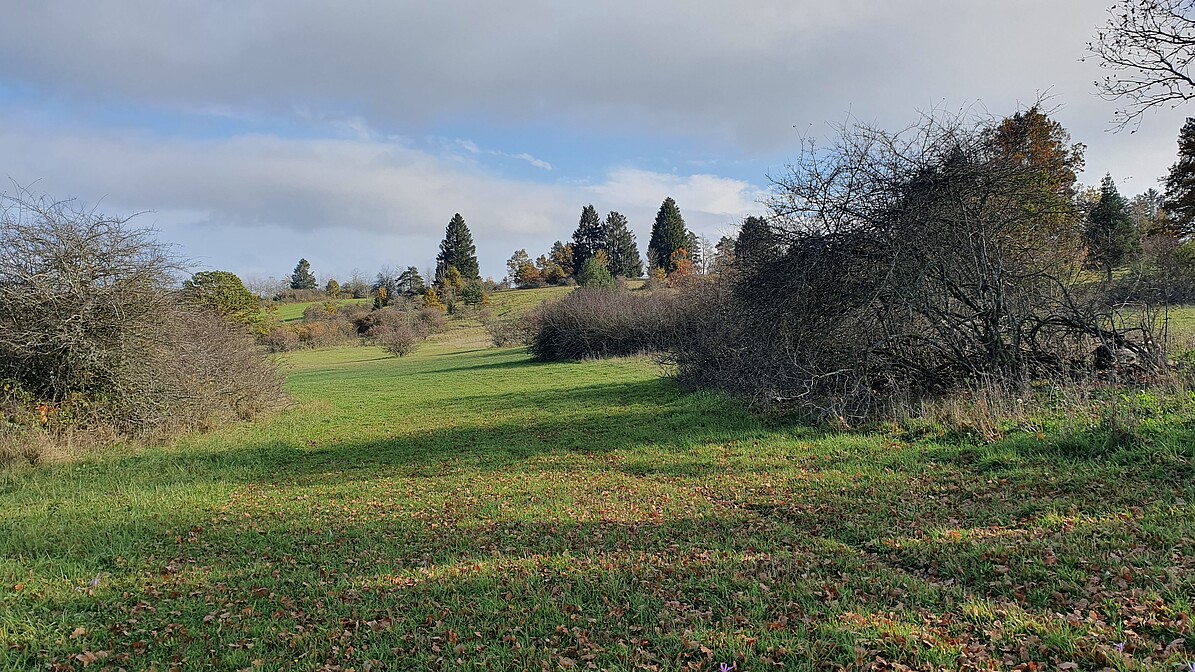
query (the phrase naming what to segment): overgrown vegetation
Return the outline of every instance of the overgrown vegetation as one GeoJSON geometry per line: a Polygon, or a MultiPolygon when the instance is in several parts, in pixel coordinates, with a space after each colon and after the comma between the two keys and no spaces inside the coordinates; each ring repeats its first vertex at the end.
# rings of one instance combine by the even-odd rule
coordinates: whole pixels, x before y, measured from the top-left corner
{"type": "Polygon", "coordinates": [[[132,227],[126,219],[109,217],[68,202],[58,202],[23,192],[4,197],[0,218],[0,377],[3,381],[4,441],[37,442],[30,433],[90,430],[139,437],[157,437],[225,421],[249,418],[279,405],[282,397],[279,376],[242,325],[230,325],[194,287],[182,292],[173,289],[181,265],[149,230],[132,227]]]}

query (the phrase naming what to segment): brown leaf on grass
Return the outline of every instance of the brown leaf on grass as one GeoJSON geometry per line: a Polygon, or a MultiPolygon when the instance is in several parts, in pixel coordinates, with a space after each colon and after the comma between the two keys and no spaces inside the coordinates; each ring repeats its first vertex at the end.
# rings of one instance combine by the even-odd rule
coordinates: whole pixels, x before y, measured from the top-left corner
{"type": "Polygon", "coordinates": [[[106,658],[111,654],[107,651],[99,651],[95,652],[85,651],[76,655],[75,659],[81,663],[85,667],[91,664],[102,660],[106,658]]]}
{"type": "Polygon", "coordinates": [[[73,639],[87,635],[86,627],[80,626],[73,630],[69,638],[73,639]]]}

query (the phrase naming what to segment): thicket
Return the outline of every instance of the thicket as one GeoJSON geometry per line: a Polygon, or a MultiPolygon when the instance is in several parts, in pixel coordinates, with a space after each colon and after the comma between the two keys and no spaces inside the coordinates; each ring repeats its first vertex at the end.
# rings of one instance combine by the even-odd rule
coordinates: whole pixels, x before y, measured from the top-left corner
{"type": "Polygon", "coordinates": [[[675,298],[667,292],[634,292],[610,288],[594,289],[581,287],[560,300],[543,305],[526,315],[521,330],[534,357],[541,360],[552,361],[634,355],[669,350],[681,316],[675,298]]]}
{"type": "Polygon", "coordinates": [[[923,398],[976,387],[1012,389],[1040,380],[1065,381],[1094,368],[1122,368],[1144,378],[1165,367],[1165,358],[1152,334],[1151,314],[1126,303],[1111,307],[1100,289],[1083,276],[1082,220],[1073,202],[1074,169],[1081,165],[1081,153],[1060,127],[1035,109],[995,122],[972,123],[956,118],[933,117],[900,134],[863,127],[846,128],[832,148],[808,150],[776,186],[768,224],[777,247],[765,252],[766,264],[741,264],[726,290],[706,303],[718,328],[693,332],[675,351],[680,380],[691,387],[724,389],[761,401],[797,403],[839,416],[865,415],[897,399],[923,398]]]}
{"type": "Polygon", "coordinates": [[[233,419],[246,419],[282,403],[281,379],[243,324],[233,325],[191,291],[176,290],[183,265],[148,229],[132,227],[127,219],[109,217],[70,202],[54,201],[22,191],[0,200],[0,373],[4,419],[0,434],[8,445],[33,442],[30,432],[70,432],[92,430],[112,435],[156,438],[233,419]]]}

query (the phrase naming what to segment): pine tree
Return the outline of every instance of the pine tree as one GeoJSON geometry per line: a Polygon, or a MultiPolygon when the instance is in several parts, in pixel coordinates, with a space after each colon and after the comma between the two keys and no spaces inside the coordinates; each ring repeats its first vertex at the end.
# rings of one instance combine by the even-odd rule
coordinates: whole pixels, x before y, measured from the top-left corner
{"type": "Polygon", "coordinates": [[[304,290],[308,289],[313,290],[317,289],[318,285],[317,281],[310,269],[310,263],[305,258],[300,260],[291,275],[290,288],[296,290],[304,290]]]}
{"type": "Polygon", "coordinates": [[[663,202],[658,212],[654,223],[648,248],[648,262],[651,267],[662,267],[667,273],[676,270],[673,259],[674,252],[685,247],[687,235],[687,229],[676,202],[669,196],[663,202]]]}
{"type": "Polygon", "coordinates": [[[606,250],[608,246],[606,229],[592,204],[584,207],[581,213],[578,226],[574,232],[572,245],[574,268],[579,269],[584,266],[586,260],[593,256],[600,250],[606,250]]]}
{"type": "Polygon", "coordinates": [[[737,241],[735,238],[723,235],[715,246],[715,255],[713,263],[711,265],[711,272],[716,273],[723,273],[729,270],[735,264],[735,255],[734,253],[737,241]]]}
{"type": "Polygon", "coordinates": [[[1091,258],[1101,264],[1106,270],[1108,279],[1111,280],[1113,269],[1141,251],[1141,235],[1134,225],[1125,200],[1119,193],[1113,180],[1110,175],[1106,175],[1101,183],[1099,200],[1088,216],[1085,237],[1091,258]]]}
{"type": "Polygon", "coordinates": [[[1164,179],[1165,193],[1164,208],[1168,211],[1174,228],[1172,232],[1178,237],[1186,237],[1195,233],[1195,118],[1188,118],[1180,132],[1178,143],[1179,147],[1178,160],[1170,169],[1168,176],[1164,179]]]}
{"type": "Polygon", "coordinates": [[[456,213],[447,226],[444,239],[440,245],[440,251],[437,258],[436,282],[441,283],[449,267],[455,267],[466,280],[480,279],[479,266],[476,255],[476,249],[470,232],[463,218],[460,213],[456,213]]]}
{"type": "Polygon", "coordinates": [[[606,218],[605,223],[607,242],[607,253],[609,257],[609,270],[613,275],[631,278],[640,278],[643,274],[643,262],[637,246],[634,234],[629,228],[627,218],[616,211],[611,211],[606,218]]]}
{"type": "Polygon", "coordinates": [[[417,267],[411,266],[406,269],[397,279],[398,289],[403,293],[409,296],[421,295],[426,291],[425,282],[417,267]]]}

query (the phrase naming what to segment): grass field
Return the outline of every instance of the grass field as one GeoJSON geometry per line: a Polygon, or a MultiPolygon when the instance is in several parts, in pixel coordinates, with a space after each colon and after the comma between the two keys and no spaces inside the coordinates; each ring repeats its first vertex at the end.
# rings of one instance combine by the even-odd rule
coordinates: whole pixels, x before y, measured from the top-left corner
{"type": "MultiPolygon", "coordinates": [[[[271,420],[186,439],[172,446],[98,453],[72,463],[0,472],[0,669],[180,669],[503,670],[546,669],[735,670],[861,668],[1178,669],[1195,654],[1195,421],[1160,408],[1129,442],[1098,421],[1048,433],[1029,426],[989,445],[955,435],[901,430],[832,433],[758,418],[718,395],[682,393],[645,358],[537,365],[520,349],[487,349],[478,330],[456,330],[400,360],[368,347],[295,353],[284,360],[294,407],[271,420]]],[[[496,294],[493,310],[516,309],[534,293],[496,294]]]]}

